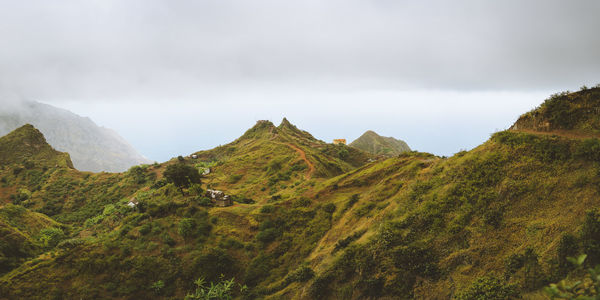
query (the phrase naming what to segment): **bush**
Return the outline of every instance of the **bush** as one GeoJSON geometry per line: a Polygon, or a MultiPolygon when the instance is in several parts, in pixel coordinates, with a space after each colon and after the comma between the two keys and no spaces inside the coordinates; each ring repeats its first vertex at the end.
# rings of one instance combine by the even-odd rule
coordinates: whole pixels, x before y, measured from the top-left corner
{"type": "Polygon", "coordinates": [[[65,234],[64,233],[61,229],[57,228],[45,228],[47,229],[42,229],[40,232],[39,239],[40,241],[46,249],[50,249],[55,247],[59,242],[65,238],[65,234]]]}
{"type": "Polygon", "coordinates": [[[136,184],[143,184],[147,181],[146,175],[146,171],[143,167],[139,166],[135,166],[130,168],[128,172],[130,176],[132,176],[133,179],[136,184]]]}
{"type": "Polygon", "coordinates": [[[580,237],[583,250],[588,256],[586,261],[594,265],[600,263],[600,213],[596,210],[592,210],[587,212],[582,228],[580,237]]]}
{"type": "Polygon", "coordinates": [[[152,227],[151,223],[147,223],[143,225],[142,225],[139,230],[140,234],[145,235],[151,232],[152,228],[152,227]]]}
{"type": "Polygon", "coordinates": [[[557,249],[558,275],[563,276],[567,274],[573,267],[567,258],[576,256],[579,250],[577,238],[571,234],[563,234],[559,242],[557,249]]]}
{"type": "Polygon", "coordinates": [[[503,300],[515,298],[519,295],[518,294],[515,286],[507,284],[494,277],[481,277],[474,281],[471,286],[457,294],[455,298],[458,300],[503,300]]]}
{"type": "Polygon", "coordinates": [[[275,208],[274,206],[270,205],[266,205],[262,207],[261,206],[260,213],[262,213],[266,214],[274,212],[275,208]]]}
{"type": "Polygon", "coordinates": [[[331,203],[329,203],[325,205],[324,204],[323,209],[324,211],[329,214],[333,214],[335,212],[336,208],[335,204],[331,203]]]}
{"type": "Polygon", "coordinates": [[[600,161],[600,140],[595,138],[589,138],[591,139],[586,139],[576,145],[574,152],[575,156],[584,159],[592,161],[600,161]]]}
{"type": "Polygon", "coordinates": [[[181,163],[176,163],[178,164],[169,165],[166,169],[163,174],[168,182],[172,183],[180,189],[183,194],[182,188],[186,188],[195,183],[199,184],[201,182],[201,178],[199,173],[197,169],[191,166],[186,165],[181,163]]]}
{"type": "Polygon", "coordinates": [[[359,198],[359,194],[353,194],[345,205],[343,209],[343,211],[347,211],[349,209],[355,204],[358,202],[359,198]]]}
{"type": "Polygon", "coordinates": [[[185,239],[192,237],[194,233],[196,227],[196,223],[194,219],[190,218],[184,218],[179,222],[178,227],[178,231],[181,236],[185,239]]]}
{"type": "Polygon", "coordinates": [[[279,234],[281,234],[279,230],[275,228],[269,228],[259,232],[256,237],[258,241],[259,241],[265,244],[269,243],[273,241],[281,235],[279,234]]]}
{"type": "Polygon", "coordinates": [[[288,284],[294,282],[305,282],[311,279],[315,276],[315,272],[309,267],[305,265],[303,265],[287,276],[285,280],[288,284]]]}

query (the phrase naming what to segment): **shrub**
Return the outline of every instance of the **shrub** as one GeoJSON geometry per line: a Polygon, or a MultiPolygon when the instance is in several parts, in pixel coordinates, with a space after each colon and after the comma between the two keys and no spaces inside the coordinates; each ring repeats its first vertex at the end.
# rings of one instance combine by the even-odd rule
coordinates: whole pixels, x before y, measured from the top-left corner
{"type": "Polygon", "coordinates": [[[163,242],[168,245],[171,246],[172,246],[176,245],[176,241],[167,233],[164,233],[162,237],[163,242]]]}
{"type": "Polygon", "coordinates": [[[315,276],[315,272],[309,267],[305,265],[303,265],[291,273],[286,277],[285,282],[288,284],[294,282],[305,282],[311,279],[315,276]]]}
{"type": "Polygon", "coordinates": [[[266,205],[262,207],[261,206],[260,213],[262,213],[266,214],[274,212],[275,208],[273,205],[266,205]]]}
{"type": "Polygon", "coordinates": [[[195,228],[196,228],[196,223],[194,219],[190,218],[185,218],[181,220],[180,221],[178,225],[178,231],[180,235],[186,239],[193,236],[195,228]]]}
{"type": "Polygon", "coordinates": [[[594,265],[600,263],[600,213],[596,210],[592,210],[587,212],[582,228],[580,237],[583,250],[588,256],[587,261],[594,265]]]}
{"type": "Polygon", "coordinates": [[[591,139],[586,139],[579,143],[575,146],[574,155],[581,158],[592,161],[600,161],[600,140],[595,138],[589,138],[591,139]]]}
{"type": "Polygon", "coordinates": [[[312,299],[323,299],[329,296],[331,292],[330,289],[330,283],[334,281],[335,279],[333,272],[326,272],[318,276],[317,276],[309,288],[308,292],[312,299]]]}
{"type": "Polygon", "coordinates": [[[358,202],[359,198],[359,194],[353,194],[345,205],[343,209],[343,211],[347,211],[349,209],[355,204],[358,202]]]}
{"type": "Polygon", "coordinates": [[[64,233],[60,228],[45,228],[47,229],[42,229],[40,232],[39,239],[45,248],[50,249],[55,247],[61,240],[65,238],[65,234],[64,233]]]}
{"type": "Polygon", "coordinates": [[[324,204],[323,209],[324,211],[329,214],[333,214],[335,212],[336,208],[335,204],[331,203],[329,203],[325,205],[324,204]]]}
{"type": "Polygon", "coordinates": [[[501,210],[495,209],[490,209],[485,212],[483,216],[484,223],[493,227],[497,229],[501,224],[503,218],[503,214],[501,210]]]}
{"type": "Polygon", "coordinates": [[[207,207],[213,206],[213,202],[207,197],[198,197],[194,200],[196,201],[198,205],[202,206],[207,207]]]}
{"type": "Polygon", "coordinates": [[[163,281],[161,280],[154,282],[150,287],[157,295],[160,294],[163,289],[165,285],[163,281]]]}
{"type": "MultiPolygon", "coordinates": [[[[598,299],[600,283],[600,264],[595,267],[588,269],[588,273],[583,280],[579,280],[572,284],[568,283],[563,280],[557,284],[551,284],[543,290],[551,299],[584,299],[582,300],[591,299],[598,299]]],[[[575,258],[570,256],[568,260],[578,268],[581,268],[587,256],[585,254],[575,258]]]]}
{"type": "Polygon", "coordinates": [[[166,169],[163,174],[168,182],[172,183],[179,188],[183,194],[182,188],[188,188],[192,183],[201,183],[201,178],[199,173],[197,169],[191,166],[188,166],[184,164],[178,163],[177,164],[169,165],[166,169]]]}
{"type": "Polygon", "coordinates": [[[558,274],[562,276],[566,275],[572,268],[572,264],[568,260],[568,258],[574,256],[578,253],[579,249],[576,237],[571,234],[566,233],[562,235],[557,248],[558,274]]]}
{"type": "Polygon", "coordinates": [[[204,277],[211,281],[218,280],[222,275],[231,276],[238,272],[236,260],[224,250],[219,248],[211,248],[194,260],[194,265],[201,273],[204,277]]]}
{"type": "Polygon", "coordinates": [[[333,253],[334,253],[342,249],[347,247],[348,245],[362,236],[366,231],[367,230],[360,230],[348,236],[347,237],[337,241],[332,252],[333,253]]]}
{"type": "Polygon", "coordinates": [[[145,235],[151,232],[152,228],[152,227],[151,223],[147,223],[143,225],[142,225],[139,230],[140,234],[145,235]]]}
{"type": "Polygon", "coordinates": [[[457,294],[455,298],[458,300],[502,300],[516,298],[518,294],[515,286],[507,284],[494,277],[481,277],[474,281],[471,286],[457,294]]]}
{"type": "Polygon", "coordinates": [[[147,181],[146,175],[146,171],[143,167],[139,166],[135,166],[130,168],[128,172],[130,176],[132,176],[133,179],[136,184],[143,184],[147,181]]]}
{"type": "MultiPolygon", "coordinates": [[[[226,280],[225,281],[222,277],[220,282],[216,283],[217,284],[211,282],[210,286],[205,284],[206,283],[203,277],[195,281],[196,289],[194,293],[186,295],[185,300],[228,300],[233,299],[232,296],[234,284],[234,279],[226,280]]],[[[247,290],[246,286],[241,286],[240,284],[239,290],[242,294],[247,290]]]]}
{"type": "Polygon", "coordinates": [[[280,236],[280,232],[278,229],[274,228],[269,228],[259,232],[256,237],[258,241],[259,241],[265,244],[269,243],[273,241],[280,236]]]}

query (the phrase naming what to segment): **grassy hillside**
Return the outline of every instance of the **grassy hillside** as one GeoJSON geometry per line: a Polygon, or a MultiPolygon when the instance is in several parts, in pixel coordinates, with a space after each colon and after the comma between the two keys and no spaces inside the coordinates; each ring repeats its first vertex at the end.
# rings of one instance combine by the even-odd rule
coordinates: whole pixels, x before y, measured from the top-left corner
{"type": "Polygon", "coordinates": [[[351,143],[350,142],[349,146],[377,155],[394,156],[402,153],[411,151],[410,147],[404,141],[396,139],[392,137],[383,137],[374,132],[369,130],[362,135],[351,143]]]}
{"type": "Polygon", "coordinates": [[[72,163],[68,154],[59,152],[55,150],[47,144],[43,135],[31,125],[27,124],[15,130],[9,134],[0,138],[0,153],[3,153],[0,157],[0,165],[18,164],[33,167],[32,165],[57,166],[61,166],[73,168],[72,163]]]}
{"type": "MultiPolygon", "coordinates": [[[[594,126],[581,123],[570,128],[521,127],[523,116],[511,130],[496,133],[481,146],[445,159],[427,153],[409,152],[385,160],[368,163],[370,156],[357,149],[323,143],[284,120],[279,127],[263,120],[229,145],[196,153],[197,158],[183,157],[160,164],[138,166],[122,174],[84,173],[62,166],[14,172],[20,161],[1,164],[0,225],[11,237],[1,239],[4,272],[0,278],[0,297],[36,299],[122,298],[180,299],[194,290],[194,279],[203,278],[209,283],[231,278],[248,287],[240,292],[236,285],[234,296],[243,299],[363,299],[367,298],[422,299],[473,299],[474,291],[489,289],[500,299],[518,295],[527,299],[546,299],[539,289],[551,282],[582,275],[567,262],[567,257],[588,253],[587,265],[600,264],[600,179],[600,140],[584,129],[594,126]],[[177,164],[212,169],[200,185],[194,184],[180,190],[163,176],[168,167],[177,164]],[[234,197],[233,207],[215,207],[204,195],[203,189],[217,188],[234,197]],[[133,198],[140,202],[134,209],[126,204],[133,198]],[[13,217],[3,219],[3,210],[13,217]]],[[[596,103],[598,88],[565,95],[574,103],[596,103]]],[[[557,106],[543,104],[539,109],[552,116],[557,106]]]]}

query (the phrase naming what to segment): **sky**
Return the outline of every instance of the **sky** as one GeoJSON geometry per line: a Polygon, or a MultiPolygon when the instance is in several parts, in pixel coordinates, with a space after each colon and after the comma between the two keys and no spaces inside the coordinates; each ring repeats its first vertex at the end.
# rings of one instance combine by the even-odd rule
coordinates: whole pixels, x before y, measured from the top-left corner
{"type": "Polygon", "coordinates": [[[600,84],[600,34],[599,1],[513,1],[287,0],[176,0],[0,1],[0,104],[24,100],[34,100],[71,110],[119,133],[148,158],[158,161],[227,143],[238,137],[258,120],[268,119],[278,124],[283,117],[322,140],[329,141],[335,138],[355,139],[368,129],[404,140],[414,149],[444,156],[475,147],[488,139],[491,133],[508,128],[521,114],[534,108],[552,93],[600,84]]]}

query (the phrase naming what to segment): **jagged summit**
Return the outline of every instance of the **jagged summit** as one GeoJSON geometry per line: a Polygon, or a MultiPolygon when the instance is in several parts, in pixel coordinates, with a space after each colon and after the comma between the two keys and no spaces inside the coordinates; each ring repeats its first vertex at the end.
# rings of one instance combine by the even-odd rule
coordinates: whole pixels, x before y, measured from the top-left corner
{"type": "Polygon", "coordinates": [[[281,122],[279,126],[278,127],[278,128],[291,127],[296,128],[296,126],[294,126],[294,125],[290,123],[288,119],[284,117],[281,122]]]}
{"type": "Polygon", "coordinates": [[[354,147],[373,154],[380,155],[385,155],[390,156],[397,155],[402,153],[411,151],[410,147],[404,141],[396,139],[392,137],[384,137],[379,135],[372,130],[368,130],[356,140],[352,142],[349,146],[354,147]]]}
{"type": "Polygon", "coordinates": [[[253,139],[260,138],[269,137],[276,133],[277,128],[271,121],[267,120],[258,120],[256,124],[245,132],[239,139],[253,139]]]}
{"type": "Polygon", "coordinates": [[[26,124],[6,135],[0,138],[0,153],[3,153],[0,157],[0,164],[5,165],[19,163],[24,163],[28,161],[46,165],[58,165],[73,168],[72,162],[68,153],[60,152],[53,149],[47,142],[44,136],[40,131],[30,124],[26,124]]]}

